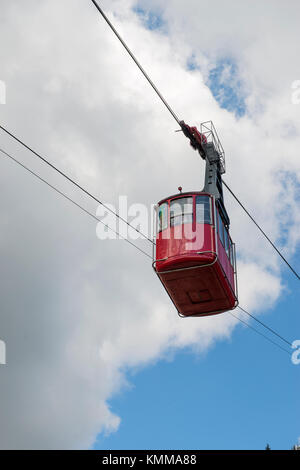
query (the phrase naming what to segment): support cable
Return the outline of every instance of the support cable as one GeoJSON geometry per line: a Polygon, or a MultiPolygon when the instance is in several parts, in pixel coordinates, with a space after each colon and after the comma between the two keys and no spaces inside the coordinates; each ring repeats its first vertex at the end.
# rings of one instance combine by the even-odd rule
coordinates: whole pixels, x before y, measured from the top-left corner
{"type": "Polygon", "coordinates": [[[152,260],[151,254],[150,255],[135,244],[126,238],[121,235],[118,231],[112,228],[106,224],[97,217],[75,201],[68,196],[36,173],[20,162],[10,154],[0,148],[0,152],[13,161],[32,175],[45,184],[74,205],[87,214],[95,220],[103,225],[122,239],[134,247],[146,256],[152,260]]]}
{"type": "Polygon", "coordinates": [[[0,129],[4,131],[8,135],[36,156],[46,164],[62,176],[87,195],[117,217],[117,218],[128,225],[131,228],[141,235],[142,237],[146,239],[152,244],[155,242],[137,228],[131,225],[127,220],[123,218],[116,212],[115,212],[106,205],[98,198],[92,194],[82,186],[53,164],[40,154],[34,150],[20,139],[1,125],[0,124],[0,129]]]}
{"type": "Polygon", "coordinates": [[[97,1],[91,0],[108,25],[119,40],[127,52],[133,60],[144,76],[159,97],[173,117],[180,126],[180,120],[162,95],[157,88],[144,69],[138,61],[123,39],[121,37],[104,12],[99,5],[97,1]]]}
{"type": "Polygon", "coordinates": [[[270,239],[260,226],[251,215],[245,207],[238,198],[233,192],[223,179],[222,178],[222,183],[223,183],[230,193],[238,203],[253,222],[260,231],[275,250],[282,259],[297,278],[299,280],[300,280],[300,276],[290,264],[280,251],[270,239]]]}

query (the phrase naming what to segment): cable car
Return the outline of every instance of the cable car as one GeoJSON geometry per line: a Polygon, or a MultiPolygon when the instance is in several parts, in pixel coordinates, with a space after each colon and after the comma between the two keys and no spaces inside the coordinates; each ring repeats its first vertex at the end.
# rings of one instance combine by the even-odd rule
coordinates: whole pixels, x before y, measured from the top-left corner
{"type": "Polygon", "coordinates": [[[201,132],[182,123],[182,129],[189,139],[194,149],[198,150],[201,156],[206,162],[205,184],[203,191],[186,192],[182,193],[180,188],[178,193],[161,200],[156,207],[156,228],[153,267],[176,308],[179,315],[184,317],[195,316],[205,316],[221,313],[235,308],[238,304],[237,289],[236,260],[235,246],[229,234],[230,221],[224,205],[221,176],[225,171],[225,154],[212,122],[201,123],[201,132]]]}

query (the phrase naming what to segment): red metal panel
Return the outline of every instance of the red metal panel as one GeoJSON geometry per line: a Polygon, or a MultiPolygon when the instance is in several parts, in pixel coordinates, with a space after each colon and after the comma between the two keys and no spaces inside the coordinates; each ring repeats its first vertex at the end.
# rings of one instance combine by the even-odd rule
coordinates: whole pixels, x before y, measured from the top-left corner
{"type": "Polygon", "coordinates": [[[236,300],[227,282],[219,262],[217,261],[210,266],[199,266],[191,269],[179,270],[174,270],[167,273],[157,273],[179,313],[184,316],[199,315],[210,315],[220,313],[235,308],[236,300]]]}
{"type": "MultiPolygon", "coordinates": [[[[179,258],[181,258],[181,262],[179,264],[184,265],[187,261],[189,264],[189,258],[199,252],[208,252],[215,251],[214,240],[214,229],[209,224],[196,224],[194,232],[192,229],[192,224],[185,224],[169,228],[164,231],[159,233],[156,242],[156,257],[157,263],[156,267],[158,271],[162,271],[166,269],[170,269],[178,266],[179,258]],[[175,238],[179,236],[182,238],[175,238]],[[164,261],[157,261],[159,260],[166,260],[164,261]]],[[[198,255],[195,262],[201,262],[198,255]]],[[[203,259],[205,262],[205,255],[203,259]]]]}

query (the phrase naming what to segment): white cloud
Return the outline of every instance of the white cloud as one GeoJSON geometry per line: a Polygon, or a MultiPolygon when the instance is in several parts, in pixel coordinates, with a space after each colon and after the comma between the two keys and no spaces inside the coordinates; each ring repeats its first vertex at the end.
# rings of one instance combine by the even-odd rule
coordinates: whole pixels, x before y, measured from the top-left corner
{"type": "MultiPolygon", "coordinates": [[[[236,321],[228,315],[180,321],[146,259],[123,241],[98,241],[95,224],[53,193],[7,161],[1,160],[1,185],[6,198],[1,200],[1,252],[3,280],[1,284],[1,339],[6,341],[8,363],[1,372],[0,441],[3,448],[73,448],[91,446],[98,432],[116,431],[119,421],[107,404],[115,392],[127,386],[125,367],[140,367],[164,357],[178,348],[189,346],[204,354],[217,340],[229,338],[236,321]]],[[[180,133],[173,134],[177,126],[90,3],[79,0],[32,2],[15,1],[2,7],[1,38],[8,46],[0,51],[3,77],[7,85],[9,100],[1,109],[3,123],[95,194],[114,204],[120,194],[127,194],[132,202],[154,203],[182,185],[184,189],[201,189],[204,172],[203,162],[198,159],[180,133]]],[[[278,240],[283,222],[287,230],[286,255],[292,255],[299,240],[300,217],[295,213],[297,187],[300,177],[300,163],[295,151],[300,145],[299,107],[291,104],[291,83],[300,76],[293,49],[298,36],[297,15],[282,2],[270,5],[256,2],[213,2],[211,6],[190,0],[189,7],[178,1],[161,2],[157,0],[141,2],[144,6],[158,5],[167,23],[168,35],[145,30],[136,15],[128,9],[136,2],[116,0],[102,2],[105,9],[116,12],[114,23],[179,116],[192,124],[209,119],[214,120],[227,153],[228,182],[274,240],[278,240]],[[239,120],[218,105],[205,85],[205,78],[217,58],[231,55],[238,64],[241,78],[248,86],[248,114],[239,120]],[[193,53],[200,70],[188,71],[185,65],[193,53]]],[[[239,288],[241,305],[259,311],[275,304],[284,288],[277,258],[233,201],[226,195],[239,255],[239,288]]],[[[96,206],[2,135],[0,144],[95,212],[96,206]]]]}

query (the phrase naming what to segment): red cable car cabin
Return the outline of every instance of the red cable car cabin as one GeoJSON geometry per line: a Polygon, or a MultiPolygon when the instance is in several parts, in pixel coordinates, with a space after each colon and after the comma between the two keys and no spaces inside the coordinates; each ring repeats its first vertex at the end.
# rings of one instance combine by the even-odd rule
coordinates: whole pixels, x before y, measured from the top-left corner
{"type": "Polygon", "coordinates": [[[205,192],[189,192],[176,194],[159,202],[157,209],[157,220],[156,251],[153,266],[155,270],[176,308],[180,316],[204,316],[224,312],[235,308],[238,302],[237,296],[235,246],[230,238],[228,227],[223,219],[221,208],[212,194],[205,192]]]}

